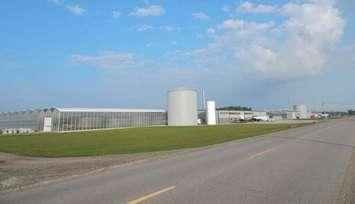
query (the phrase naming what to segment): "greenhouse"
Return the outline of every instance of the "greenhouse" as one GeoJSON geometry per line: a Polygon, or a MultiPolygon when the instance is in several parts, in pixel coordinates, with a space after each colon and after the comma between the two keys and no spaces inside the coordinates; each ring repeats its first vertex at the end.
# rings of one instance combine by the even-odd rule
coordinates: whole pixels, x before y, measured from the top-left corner
{"type": "Polygon", "coordinates": [[[112,128],[137,127],[141,127],[163,125],[167,125],[167,114],[165,110],[159,109],[110,109],[70,108],[50,108],[48,109],[43,109],[13,112],[0,113],[0,128],[3,133],[10,133],[35,132],[41,131],[46,132],[56,132],[99,129],[112,128]]]}

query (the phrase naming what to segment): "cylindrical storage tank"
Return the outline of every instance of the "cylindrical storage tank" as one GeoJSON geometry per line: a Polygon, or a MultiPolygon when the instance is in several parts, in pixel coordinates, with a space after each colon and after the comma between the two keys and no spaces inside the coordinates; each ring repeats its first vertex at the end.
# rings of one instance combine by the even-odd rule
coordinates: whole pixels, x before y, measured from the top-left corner
{"type": "Polygon", "coordinates": [[[216,110],[215,101],[207,101],[206,116],[207,121],[207,125],[216,125],[216,110]]]}
{"type": "Polygon", "coordinates": [[[168,91],[168,125],[173,126],[192,126],[197,125],[197,94],[195,90],[188,88],[182,87],[172,90],[168,91]]]}
{"type": "Polygon", "coordinates": [[[300,119],[304,119],[308,118],[308,114],[307,107],[304,105],[295,105],[294,108],[295,113],[296,111],[296,116],[300,119]]]}

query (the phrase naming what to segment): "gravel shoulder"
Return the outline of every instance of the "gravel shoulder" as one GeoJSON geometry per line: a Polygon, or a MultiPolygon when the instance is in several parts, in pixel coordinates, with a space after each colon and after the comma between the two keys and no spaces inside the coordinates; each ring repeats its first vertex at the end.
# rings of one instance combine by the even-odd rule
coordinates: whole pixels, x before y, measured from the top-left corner
{"type": "Polygon", "coordinates": [[[198,148],[193,150],[191,149],[180,150],[161,152],[141,153],[137,154],[117,155],[112,155],[89,157],[76,157],[54,158],[50,158],[30,157],[4,153],[0,153],[0,192],[4,193],[15,190],[19,190],[36,185],[40,185],[46,183],[51,183],[86,175],[97,173],[117,166],[154,159],[162,159],[167,157],[184,153],[191,151],[195,151],[202,148],[198,148]]]}

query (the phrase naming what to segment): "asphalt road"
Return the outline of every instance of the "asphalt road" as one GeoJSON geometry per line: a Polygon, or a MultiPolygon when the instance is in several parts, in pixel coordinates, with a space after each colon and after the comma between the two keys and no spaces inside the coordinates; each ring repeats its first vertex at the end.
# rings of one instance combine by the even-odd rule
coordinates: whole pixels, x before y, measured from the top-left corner
{"type": "Polygon", "coordinates": [[[97,174],[55,184],[46,185],[22,191],[0,195],[0,204],[32,203],[36,204],[67,203],[132,203],[199,203],[203,204],[214,203],[268,203],[272,204],[281,203],[335,203],[343,202],[340,198],[349,188],[345,185],[351,185],[352,176],[348,169],[352,164],[355,136],[355,119],[327,122],[265,136],[246,139],[213,146],[209,148],[159,160],[147,161],[130,165],[126,165],[97,174]]]}

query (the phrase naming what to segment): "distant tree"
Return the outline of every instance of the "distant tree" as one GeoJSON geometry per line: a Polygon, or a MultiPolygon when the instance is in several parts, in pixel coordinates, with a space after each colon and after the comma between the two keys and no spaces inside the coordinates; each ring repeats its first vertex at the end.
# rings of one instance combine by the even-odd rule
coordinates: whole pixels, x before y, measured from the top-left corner
{"type": "Polygon", "coordinates": [[[351,115],[355,115],[355,111],[353,110],[348,110],[348,114],[351,115]]]}
{"type": "Polygon", "coordinates": [[[226,110],[241,111],[252,111],[252,108],[251,107],[235,106],[227,106],[225,107],[221,107],[216,109],[219,110],[226,110]]]}

